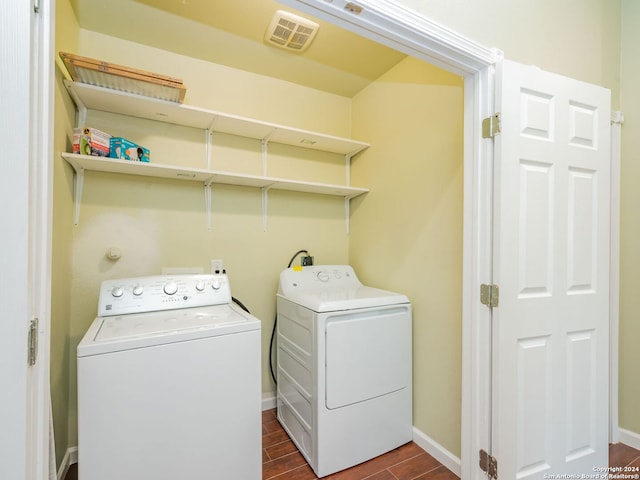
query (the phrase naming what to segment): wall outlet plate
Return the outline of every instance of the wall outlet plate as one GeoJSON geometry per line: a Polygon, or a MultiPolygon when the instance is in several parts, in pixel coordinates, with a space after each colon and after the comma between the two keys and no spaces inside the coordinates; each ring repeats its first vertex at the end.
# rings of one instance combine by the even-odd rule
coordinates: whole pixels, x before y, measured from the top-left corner
{"type": "Polygon", "coordinates": [[[210,261],[211,269],[211,273],[214,274],[218,274],[223,273],[225,272],[224,267],[223,260],[219,259],[211,259],[210,261]]]}

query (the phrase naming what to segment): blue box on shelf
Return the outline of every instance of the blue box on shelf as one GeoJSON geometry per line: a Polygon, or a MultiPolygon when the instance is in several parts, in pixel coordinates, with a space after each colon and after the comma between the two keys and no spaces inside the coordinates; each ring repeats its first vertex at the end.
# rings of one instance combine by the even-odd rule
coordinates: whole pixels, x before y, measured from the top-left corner
{"type": "Polygon", "coordinates": [[[110,152],[109,156],[112,158],[117,158],[131,161],[150,162],[150,150],[122,137],[112,137],[110,140],[110,152]]]}

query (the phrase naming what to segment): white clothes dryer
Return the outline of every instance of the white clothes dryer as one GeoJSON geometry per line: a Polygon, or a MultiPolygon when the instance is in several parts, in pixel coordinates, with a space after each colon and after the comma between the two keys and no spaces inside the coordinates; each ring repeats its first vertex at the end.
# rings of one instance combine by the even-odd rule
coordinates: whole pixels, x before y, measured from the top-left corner
{"type": "Polygon", "coordinates": [[[281,273],[277,301],[277,413],[280,422],[319,478],[358,464],[412,441],[412,313],[410,301],[406,296],[362,285],[351,266],[332,266],[310,266],[289,268],[281,273]]]}
{"type": "Polygon", "coordinates": [[[79,478],[87,480],[173,480],[177,478],[247,480],[261,480],[261,396],[260,321],[232,304],[227,275],[179,275],[134,278],[104,281],[101,286],[98,314],[77,348],[78,395],[78,460],[79,478]]]}

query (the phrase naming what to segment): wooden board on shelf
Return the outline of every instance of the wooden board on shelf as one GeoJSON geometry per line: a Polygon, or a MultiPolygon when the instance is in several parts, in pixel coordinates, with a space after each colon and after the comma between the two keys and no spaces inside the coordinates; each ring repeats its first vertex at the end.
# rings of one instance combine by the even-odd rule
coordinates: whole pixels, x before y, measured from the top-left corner
{"type": "Polygon", "coordinates": [[[80,56],[64,52],[59,52],[60,57],[63,61],[73,80],[79,82],[131,93],[135,93],[153,98],[182,103],[186,92],[186,87],[180,79],[142,70],[110,63],[87,57],[80,56]]]}

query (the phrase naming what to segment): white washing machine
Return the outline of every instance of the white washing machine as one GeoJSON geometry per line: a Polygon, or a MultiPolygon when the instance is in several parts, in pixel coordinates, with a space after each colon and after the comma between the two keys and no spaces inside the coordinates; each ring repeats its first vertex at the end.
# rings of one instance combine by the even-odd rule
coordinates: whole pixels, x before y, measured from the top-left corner
{"type": "Polygon", "coordinates": [[[412,311],[409,299],[403,295],[363,286],[350,266],[309,266],[289,268],[281,273],[277,301],[277,405],[278,419],[319,478],[360,463],[398,447],[412,440],[412,311]]]}
{"type": "Polygon", "coordinates": [[[247,480],[261,480],[261,364],[260,321],[232,304],[227,275],[180,275],[145,277],[104,281],[101,286],[98,314],[77,348],[78,396],[78,466],[80,480],[173,480],[177,478],[247,480]]]}

